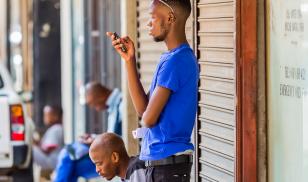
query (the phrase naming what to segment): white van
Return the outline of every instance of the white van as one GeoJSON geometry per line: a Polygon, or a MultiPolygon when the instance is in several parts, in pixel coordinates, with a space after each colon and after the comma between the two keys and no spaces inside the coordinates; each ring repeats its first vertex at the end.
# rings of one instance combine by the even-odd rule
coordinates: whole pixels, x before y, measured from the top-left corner
{"type": "Polygon", "coordinates": [[[32,157],[32,137],[34,130],[34,126],[32,120],[28,116],[24,105],[20,96],[14,90],[12,81],[8,72],[4,65],[0,63],[0,175],[11,176],[14,182],[20,182],[18,181],[29,182],[33,182],[32,157]]]}

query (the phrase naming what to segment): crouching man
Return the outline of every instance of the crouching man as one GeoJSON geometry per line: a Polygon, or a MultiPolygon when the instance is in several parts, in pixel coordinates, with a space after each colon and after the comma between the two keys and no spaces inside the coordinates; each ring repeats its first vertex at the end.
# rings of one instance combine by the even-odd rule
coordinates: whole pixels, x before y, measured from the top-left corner
{"type": "Polygon", "coordinates": [[[117,135],[113,133],[106,133],[97,136],[93,142],[90,147],[89,154],[92,161],[95,164],[97,173],[108,180],[112,180],[116,176],[121,177],[122,181],[129,182],[146,182],[145,171],[145,166],[144,161],[140,161],[138,157],[129,157],[123,142],[122,138],[117,135]]]}

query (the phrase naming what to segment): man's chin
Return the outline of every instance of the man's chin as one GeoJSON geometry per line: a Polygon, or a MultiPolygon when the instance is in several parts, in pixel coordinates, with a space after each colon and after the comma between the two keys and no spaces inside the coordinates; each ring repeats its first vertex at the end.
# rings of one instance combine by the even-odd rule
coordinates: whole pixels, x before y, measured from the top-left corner
{"type": "Polygon", "coordinates": [[[105,179],[109,181],[113,179],[115,177],[105,177],[105,179]]]}
{"type": "Polygon", "coordinates": [[[111,175],[108,176],[104,175],[100,175],[101,177],[109,181],[113,179],[115,176],[111,175]]]}

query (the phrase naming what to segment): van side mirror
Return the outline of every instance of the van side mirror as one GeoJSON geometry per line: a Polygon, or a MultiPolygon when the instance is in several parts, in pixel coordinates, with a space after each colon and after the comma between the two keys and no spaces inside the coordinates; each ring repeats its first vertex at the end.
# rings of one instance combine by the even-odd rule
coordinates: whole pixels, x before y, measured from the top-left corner
{"type": "Polygon", "coordinates": [[[33,101],[33,95],[32,91],[24,91],[19,94],[21,98],[24,103],[29,103],[33,101]]]}

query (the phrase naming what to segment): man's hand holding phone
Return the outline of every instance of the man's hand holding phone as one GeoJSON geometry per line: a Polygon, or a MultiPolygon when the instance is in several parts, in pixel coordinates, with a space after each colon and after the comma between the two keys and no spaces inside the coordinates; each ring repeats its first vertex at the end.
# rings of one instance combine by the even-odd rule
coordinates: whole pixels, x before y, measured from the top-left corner
{"type": "Polygon", "coordinates": [[[109,36],[112,41],[112,44],[115,49],[125,61],[135,61],[135,49],[133,41],[127,36],[125,37],[120,37],[114,32],[107,32],[106,35],[109,36]]]}

